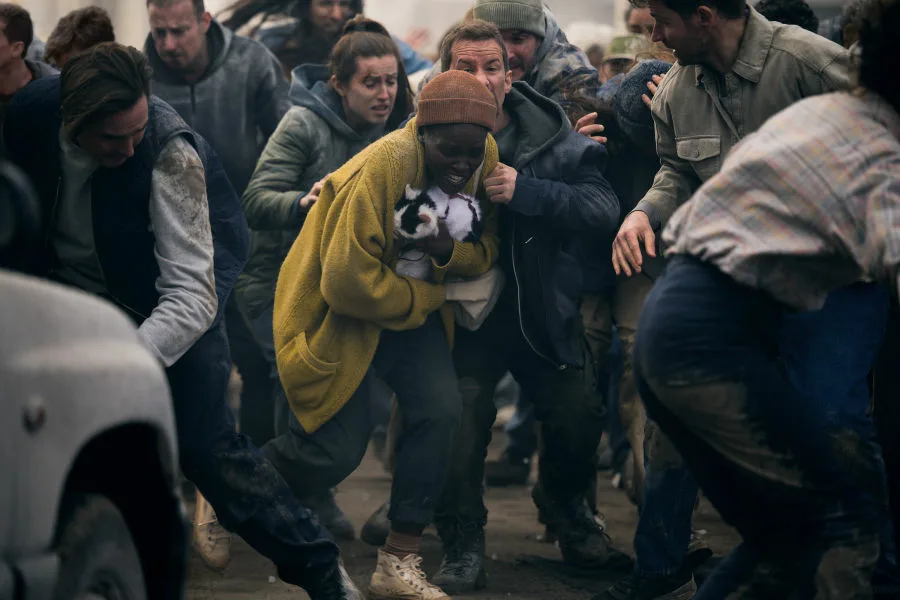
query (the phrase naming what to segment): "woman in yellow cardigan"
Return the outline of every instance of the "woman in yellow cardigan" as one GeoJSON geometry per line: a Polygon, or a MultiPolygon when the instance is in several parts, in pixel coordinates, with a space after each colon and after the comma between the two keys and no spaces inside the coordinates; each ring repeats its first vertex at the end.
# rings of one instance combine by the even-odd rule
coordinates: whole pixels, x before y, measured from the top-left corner
{"type": "Polygon", "coordinates": [[[432,281],[395,274],[396,258],[404,246],[394,234],[394,206],[409,185],[420,190],[436,185],[450,195],[464,191],[484,199],[483,179],[498,164],[497,146],[490,135],[498,110],[492,94],[471,74],[452,70],[435,78],[421,92],[417,116],[404,127],[368,147],[328,177],[281,269],[275,295],[274,329],[278,371],[295,417],[289,432],[270,442],[264,450],[294,489],[324,490],[339,483],[357,467],[365,453],[372,427],[369,396],[374,377],[380,377],[396,392],[405,427],[398,442],[390,511],[391,531],[370,583],[369,597],[384,600],[396,598],[434,600],[449,598],[438,588],[429,584],[419,566],[419,542],[442,491],[462,404],[451,354],[453,317],[442,282],[446,276],[479,276],[491,267],[498,256],[497,217],[491,203],[482,201],[484,230],[478,242],[452,241],[444,225],[436,236],[417,243],[432,259],[432,281]]]}

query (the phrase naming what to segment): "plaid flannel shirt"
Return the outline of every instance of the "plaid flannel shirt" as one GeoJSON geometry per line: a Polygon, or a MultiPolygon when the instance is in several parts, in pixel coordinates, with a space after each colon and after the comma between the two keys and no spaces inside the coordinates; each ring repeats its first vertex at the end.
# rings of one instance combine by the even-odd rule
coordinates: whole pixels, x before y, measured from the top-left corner
{"type": "Polygon", "coordinates": [[[828,292],[866,276],[896,281],[900,255],[900,113],[872,91],[861,94],[836,93],[805,99],[773,117],[756,133],[745,139],[727,158],[722,169],[674,214],[663,235],[668,255],[687,254],[714,265],[740,283],[766,291],[783,303],[801,309],[820,309],[828,292]]]}

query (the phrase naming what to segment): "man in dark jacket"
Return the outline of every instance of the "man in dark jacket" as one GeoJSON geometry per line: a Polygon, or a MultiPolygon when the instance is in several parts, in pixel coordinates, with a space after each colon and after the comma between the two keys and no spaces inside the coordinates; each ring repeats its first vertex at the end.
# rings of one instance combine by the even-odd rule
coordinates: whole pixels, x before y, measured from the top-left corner
{"type": "MultiPolygon", "coordinates": [[[[297,66],[326,64],[331,51],[341,36],[345,24],[352,18],[363,13],[363,0],[248,0],[239,4],[221,23],[233,31],[240,31],[263,44],[274,53],[288,77],[297,66]]],[[[406,71],[408,75],[432,68],[432,63],[402,39],[391,36],[398,48],[406,71]]]]}
{"type": "MultiPolygon", "coordinates": [[[[500,29],[509,60],[513,81],[525,81],[539,93],[568,109],[582,97],[594,97],[601,84],[597,70],[593,67],[584,51],[570,43],[551,10],[540,0],[477,0],[472,10],[473,18],[491,22],[500,29]]],[[[433,77],[444,70],[440,64],[436,64],[425,78],[419,81],[419,91],[433,77]]]]}
{"type": "Polygon", "coordinates": [[[508,369],[534,402],[544,442],[538,483],[532,494],[544,518],[557,532],[565,561],[590,566],[605,564],[611,554],[606,536],[587,507],[584,493],[595,472],[594,459],[603,426],[603,404],[594,391],[594,375],[584,342],[579,303],[582,291],[581,237],[611,234],[619,219],[619,204],[601,169],[607,156],[602,146],[573,130],[561,107],[522,82],[513,83],[503,39],[495,25],[478,20],[461,24],[446,36],[442,50],[442,68],[472,72],[493,92],[500,108],[495,135],[502,163],[484,181],[491,201],[500,205],[501,266],[507,281],[497,305],[478,331],[458,330],[453,354],[464,400],[463,419],[449,476],[436,520],[445,548],[445,559],[434,582],[450,594],[484,586],[484,533],[487,513],[482,500],[484,460],[496,411],[492,396],[497,382],[508,369]]]}
{"type": "Polygon", "coordinates": [[[6,106],[12,96],[31,82],[44,77],[56,74],[56,70],[39,60],[32,60],[26,53],[33,41],[33,25],[29,12],[19,5],[11,3],[0,3],[0,122],[2,122],[6,106]]]}
{"type": "MultiPolygon", "coordinates": [[[[227,175],[239,196],[243,194],[266,142],[290,106],[287,82],[276,59],[262,44],[235,34],[223,27],[206,11],[202,0],[147,0],[150,30],[144,49],[152,67],[154,93],[171,105],[190,127],[207,139],[221,158],[227,175]]],[[[240,415],[241,429],[259,446],[274,437],[274,415],[271,398],[273,393],[269,365],[254,341],[233,299],[226,307],[226,326],[234,362],[240,372],[243,384],[240,415]]]]}
{"type": "Polygon", "coordinates": [[[138,336],[166,368],[175,412],[182,469],[214,506],[222,523],[275,563],[283,580],[305,587],[314,599],[360,597],[340,567],[338,547],[291,493],[272,465],[236,428],[224,400],[230,369],[228,346],[220,319],[221,309],[246,258],[248,236],[235,193],[216,169],[215,156],[168,105],[149,94],[150,72],[146,58],[135,49],[107,42],[69,60],[60,77],[45,78],[20,91],[9,105],[4,138],[13,161],[33,180],[43,206],[45,248],[27,266],[30,273],[59,281],[109,299],[130,315],[138,326],[138,336]],[[205,178],[202,155],[212,167],[205,178]],[[207,191],[217,194],[209,208],[207,191]],[[214,237],[227,245],[213,246],[214,237]]]}

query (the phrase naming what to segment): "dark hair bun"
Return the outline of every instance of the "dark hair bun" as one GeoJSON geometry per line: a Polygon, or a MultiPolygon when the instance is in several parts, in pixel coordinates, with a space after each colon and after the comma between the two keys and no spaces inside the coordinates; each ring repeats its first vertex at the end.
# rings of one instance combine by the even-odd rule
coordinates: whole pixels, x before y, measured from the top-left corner
{"type": "Polygon", "coordinates": [[[390,37],[389,33],[384,26],[376,21],[367,18],[361,15],[359,15],[347,21],[344,26],[341,35],[345,36],[352,33],[361,32],[374,33],[390,37]]]}

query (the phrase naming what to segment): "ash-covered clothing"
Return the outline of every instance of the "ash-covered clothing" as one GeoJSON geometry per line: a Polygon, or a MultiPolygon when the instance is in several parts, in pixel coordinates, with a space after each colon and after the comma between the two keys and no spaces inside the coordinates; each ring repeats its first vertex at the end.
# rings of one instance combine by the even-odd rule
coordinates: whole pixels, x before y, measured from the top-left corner
{"type": "MultiPolygon", "coordinates": [[[[545,7],[544,12],[546,27],[546,35],[542,40],[536,51],[534,65],[524,74],[522,81],[526,82],[540,94],[558,103],[566,110],[577,104],[579,95],[594,99],[598,94],[601,86],[598,73],[582,50],[570,43],[549,8],[545,7]]],[[[420,81],[418,92],[432,79],[441,72],[441,65],[438,61],[427,76],[420,81]]]]}
{"type": "Polygon", "coordinates": [[[500,132],[498,145],[502,162],[516,169],[518,173],[512,201],[500,207],[500,235],[503,245],[499,265],[504,269],[509,286],[514,286],[520,297],[519,307],[523,334],[536,353],[555,365],[581,365],[579,354],[572,352],[571,336],[581,336],[581,318],[579,307],[583,290],[583,242],[599,236],[611,235],[619,220],[619,202],[603,173],[607,156],[604,147],[574,131],[561,107],[522,82],[515,82],[504,102],[504,110],[511,116],[511,126],[500,132]]]}
{"type": "Polygon", "coordinates": [[[321,179],[340,168],[346,161],[385,133],[385,128],[381,125],[359,133],[346,123],[340,96],[327,84],[328,70],[323,66],[305,65],[294,69],[289,99],[295,104],[287,113],[266,145],[241,201],[251,229],[249,262],[237,280],[236,293],[248,317],[253,320],[266,311],[271,312],[279,270],[298,234],[306,212],[299,208],[300,199],[321,179]]]}
{"type": "MultiPolygon", "coordinates": [[[[171,366],[208,330],[218,310],[213,269],[213,248],[203,167],[198,153],[185,138],[176,135],[164,146],[153,169],[149,207],[150,222],[155,236],[155,253],[160,273],[155,285],[160,296],[157,306],[138,328],[138,336],[166,366],[171,366]],[[185,203],[184,198],[192,198],[191,203],[185,203]]],[[[54,276],[84,290],[102,295],[107,291],[94,243],[91,201],[91,179],[98,166],[87,153],[64,138],[61,132],[60,137],[63,175],[56,220],[51,235],[51,241],[58,260],[54,276]]]]}
{"type": "MultiPolygon", "coordinates": [[[[766,293],[743,286],[709,264],[687,256],[675,256],[644,304],[635,347],[635,378],[648,413],[681,454],[687,467],[724,520],[741,534],[743,541],[702,585],[703,598],[872,598],[871,581],[879,549],[878,529],[884,505],[883,486],[870,441],[846,430],[847,422],[832,422],[826,413],[831,406],[850,406],[842,396],[845,384],[858,378],[860,361],[870,363],[860,371],[867,374],[879,344],[870,344],[871,322],[850,337],[852,368],[830,370],[838,375],[839,391],[825,396],[796,384],[788,365],[798,359],[816,368],[841,362],[843,352],[807,352],[785,357],[781,340],[795,315],[766,293]]],[[[817,340],[854,329],[846,326],[862,308],[872,309],[866,292],[851,301],[857,310],[839,309],[836,319],[822,319],[813,331],[817,340]]],[[[685,473],[689,495],[678,503],[686,508],[694,503],[689,475],[685,473]]],[[[793,336],[801,350],[811,340],[793,336]]]]}
{"type": "Polygon", "coordinates": [[[900,117],[894,108],[872,91],[861,95],[838,93],[807,99],[778,114],[730,154],[720,174],[703,186],[690,202],[677,211],[664,233],[669,255],[688,254],[713,265],[743,285],[768,292],[779,301],[799,309],[821,309],[828,292],[868,276],[896,281],[900,256],[900,117]]]}
{"type": "Polygon", "coordinates": [[[153,93],[169,103],[191,128],[207,139],[221,159],[228,177],[238,194],[243,193],[266,141],[290,107],[287,81],[276,58],[260,43],[235,34],[214,20],[207,34],[211,62],[202,78],[194,84],[189,84],[165,65],[155,50],[152,38],[148,36],[144,48],[153,69],[153,93]]]}
{"type": "Polygon", "coordinates": [[[385,133],[385,126],[378,125],[358,132],[347,123],[340,95],[329,85],[329,69],[323,65],[304,65],[293,70],[289,96],[292,105],[265,147],[242,199],[250,228],[260,231],[293,230],[303,222],[303,213],[298,203],[320,179],[338,168],[352,156],[385,133]]]}
{"type": "Polygon", "coordinates": [[[718,172],[727,154],[742,138],[756,130],[770,117],[804,97],[850,89],[850,54],[842,47],[802,28],[770,22],[749,6],[746,27],[735,63],[729,72],[723,75],[707,67],[696,65],[687,66],[676,64],[668,73],[653,100],[652,111],[656,127],[656,144],[661,166],[651,189],[634,209],[647,214],[654,229],[663,226],[679,206],[687,202],[700,185],[718,172]]]}

